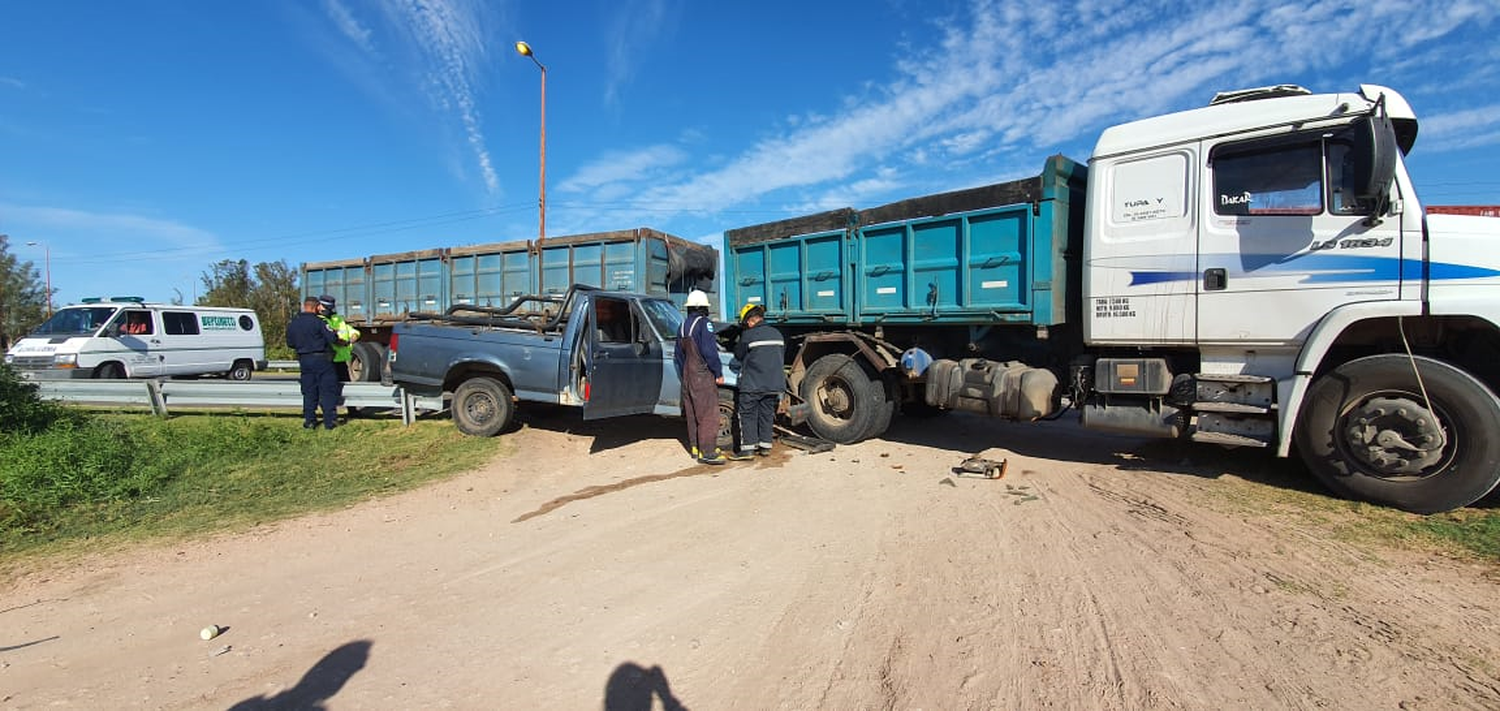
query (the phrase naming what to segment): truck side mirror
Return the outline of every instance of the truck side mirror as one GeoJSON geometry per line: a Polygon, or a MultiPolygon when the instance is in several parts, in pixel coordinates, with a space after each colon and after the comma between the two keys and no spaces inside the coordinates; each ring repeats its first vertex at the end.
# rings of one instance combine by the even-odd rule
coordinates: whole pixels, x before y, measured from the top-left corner
{"type": "Polygon", "coordinates": [[[119,338],[120,336],[121,328],[119,323],[112,323],[106,327],[105,332],[108,337],[113,338],[119,338]]]}
{"type": "Polygon", "coordinates": [[[1388,205],[1397,157],[1397,143],[1392,122],[1381,106],[1373,113],[1363,117],[1351,125],[1347,134],[1351,144],[1351,181],[1356,199],[1374,206],[1372,217],[1378,218],[1388,205]]]}

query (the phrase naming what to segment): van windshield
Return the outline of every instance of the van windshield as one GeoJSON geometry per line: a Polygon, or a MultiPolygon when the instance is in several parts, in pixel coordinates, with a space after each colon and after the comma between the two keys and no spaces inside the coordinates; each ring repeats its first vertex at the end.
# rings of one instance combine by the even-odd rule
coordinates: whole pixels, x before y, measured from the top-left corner
{"type": "Polygon", "coordinates": [[[65,308],[56,312],[33,332],[32,336],[70,336],[93,335],[116,313],[117,307],[101,307],[65,308]]]}

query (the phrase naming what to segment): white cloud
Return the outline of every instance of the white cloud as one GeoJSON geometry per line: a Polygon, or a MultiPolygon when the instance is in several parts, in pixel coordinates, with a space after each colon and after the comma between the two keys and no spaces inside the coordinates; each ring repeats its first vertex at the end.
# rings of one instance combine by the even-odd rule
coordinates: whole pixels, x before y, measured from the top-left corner
{"type": "Polygon", "coordinates": [[[617,186],[623,183],[638,183],[661,174],[664,169],[680,165],[688,158],[687,152],[681,148],[670,145],[657,145],[633,151],[608,152],[558,185],[559,192],[582,192],[606,186],[617,186]]]}
{"type": "Polygon", "coordinates": [[[482,86],[493,10],[482,0],[383,0],[379,7],[381,24],[360,19],[353,8],[339,0],[323,0],[323,13],[344,40],[356,47],[357,62],[333,50],[333,60],[361,86],[393,105],[389,89],[382,83],[394,78],[411,82],[409,89],[422,93],[435,108],[455,121],[488,193],[498,194],[500,187],[484,132],[477,87],[482,86]]]}
{"type": "Polygon", "coordinates": [[[20,80],[12,77],[4,76],[0,76],[0,85],[10,87],[16,89],[26,89],[26,84],[20,80]]]}
{"type": "Polygon", "coordinates": [[[1421,123],[1421,143],[1425,151],[1448,151],[1500,144],[1500,104],[1492,104],[1487,106],[1431,115],[1424,118],[1421,123]]]}
{"type": "Polygon", "coordinates": [[[675,18],[679,10],[673,0],[626,0],[610,4],[612,16],[605,26],[607,58],[604,102],[608,107],[617,104],[622,88],[633,79],[638,65],[643,57],[649,56],[649,48],[666,39],[675,30],[675,18]]]}

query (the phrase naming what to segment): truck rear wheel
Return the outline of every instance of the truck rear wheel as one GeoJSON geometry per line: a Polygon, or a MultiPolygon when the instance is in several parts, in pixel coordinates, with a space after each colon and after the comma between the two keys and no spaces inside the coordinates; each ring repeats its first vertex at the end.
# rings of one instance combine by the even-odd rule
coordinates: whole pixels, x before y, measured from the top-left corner
{"type": "Polygon", "coordinates": [[[367,382],[380,380],[381,365],[384,359],[385,349],[378,344],[372,343],[356,342],[352,347],[351,358],[349,363],[350,373],[350,380],[354,382],[367,382]]]}
{"type": "Polygon", "coordinates": [[[1445,363],[1424,357],[1381,355],[1350,361],[1317,380],[1311,388],[1296,433],[1297,448],[1310,469],[1326,486],[1343,496],[1371,501],[1419,514],[1431,514],[1465,506],[1487,495],[1500,481],[1500,440],[1485,431],[1500,420],[1500,401],[1481,381],[1445,363]]]}
{"type": "Polygon", "coordinates": [[[480,376],[465,380],[455,391],[451,406],[452,417],[458,430],[467,435],[486,437],[494,436],[509,426],[514,416],[515,408],[512,391],[505,383],[493,378],[480,376]]]}
{"type": "MultiPolygon", "coordinates": [[[[802,399],[811,405],[808,421],[809,426],[819,437],[840,444],[852,444],[870,436],[871,429],[879,422],[879,408],[894,405],[886,400],[884,385],[878,380],[872,380],[860,365],[852,357],[842,354],[830,354],[817,359],[808,369],[800,387],[802,399]]],[[[884,421],[889,424],[888,415],[884,421]]]]}

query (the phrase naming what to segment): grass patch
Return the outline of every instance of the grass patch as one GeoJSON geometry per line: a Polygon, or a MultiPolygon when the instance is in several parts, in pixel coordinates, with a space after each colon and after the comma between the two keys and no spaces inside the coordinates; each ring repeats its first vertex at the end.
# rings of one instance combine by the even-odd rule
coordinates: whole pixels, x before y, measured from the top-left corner
{"type": "Polygon", "coordinates": [[[1340,499],[1322,490],[1309,491],[1292,488],[1288,473],[1280,473],[1241,479],[1231,495],[1240,511],[1288,515],[1326,531],[1340,540],[1356,543],[1455,555],[1500,566],[1500,507],[1500,492],[1474,506],[1447,513],[1422,516],[1386,507],[1340,499]]]}
{"type": "Polygon", "coordinates": [[[0,549],[9,565],[17,558],[66,551],[86,542],[91,549],[146,539],[178,539],[243,528],[304,513],[341,507],[369,498],[405,490],[480,465],[506,448],[505,440],[464,437],[446,421],[419,422],[409,427],[393,421],[356,420],[334,431],[303,430],[297,418],[244,415],[199,415],[161,419],[149,416],[115,414],[60,424],[40,433],[0,434],[0,549]]]}

